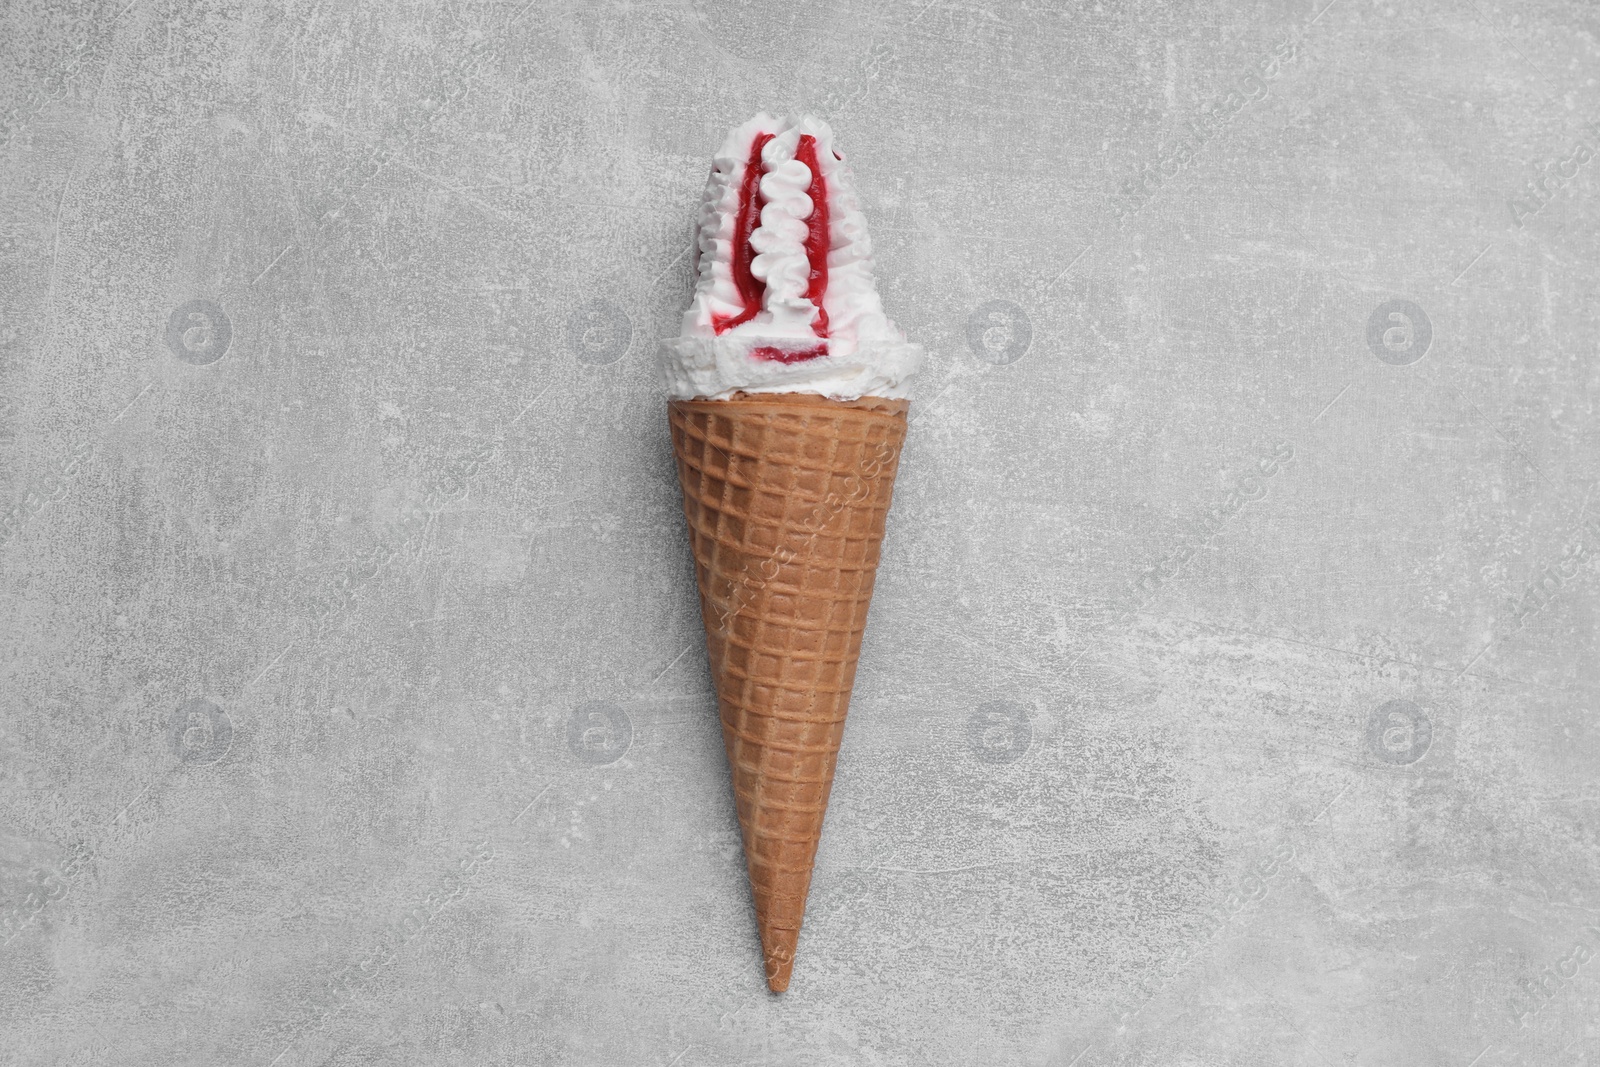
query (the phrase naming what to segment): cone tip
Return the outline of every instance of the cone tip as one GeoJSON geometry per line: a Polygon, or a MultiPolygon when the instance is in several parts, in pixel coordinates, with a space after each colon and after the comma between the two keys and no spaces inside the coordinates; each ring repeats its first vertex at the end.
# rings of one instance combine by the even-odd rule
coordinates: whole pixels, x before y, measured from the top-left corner
{"type": "Polygon", "coordinates": [[[786,991],[790,983],[795,955],[795,945],[799,930],[789,931],[774,930],[769,933],[770,940],[764,950],[767,983],[772,993],[781,993],[786,991]]]}

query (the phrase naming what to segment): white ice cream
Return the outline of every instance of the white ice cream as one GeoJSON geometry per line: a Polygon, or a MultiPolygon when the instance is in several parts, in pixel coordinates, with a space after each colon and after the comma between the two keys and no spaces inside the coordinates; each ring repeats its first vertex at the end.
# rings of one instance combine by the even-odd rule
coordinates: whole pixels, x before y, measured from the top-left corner
{"type": "Polygon", "coordinates": [[[909,343],[884,313],[873,276],[871,245],[848,167],[834,147],[831,128],[812,116],[778,119],[764,113],[732,131],[716,155],[701,207],[695,247],[696,289],[678,338],[662,342],[661,359],[672,399],[725,398],[737,391],[815,393],[841,399],[906,396],[906,380],[925,357],[921,346],[909,343]],[[805,160],[813,160],[820,175],[827,234],[810,192],[819,183],[805,160]],[[755,160],[752,153],[760,139],[767,138],[755,160]]]}

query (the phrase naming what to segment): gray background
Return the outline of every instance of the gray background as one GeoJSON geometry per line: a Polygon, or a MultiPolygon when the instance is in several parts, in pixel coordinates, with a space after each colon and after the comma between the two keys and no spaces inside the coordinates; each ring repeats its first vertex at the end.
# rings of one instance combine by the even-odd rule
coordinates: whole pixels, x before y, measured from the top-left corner
{"type": "Polygon", "coordinates": [[[429,4],[11,0],[0,33],[0,457],[0,773],[0,1064],[548,1064],[1564,1065],[1600,1062],[1600,731],[1596,731],[1600,218],[1600,11],[1580,0],[1242,3],[429,4]],[[857,171],[891,315],[929,349],[792,991],[766,995],[707,668],[653,351],[688,299],[688,235],[711,154],[727,128],[763,108],[824,114],[857,171]]]}

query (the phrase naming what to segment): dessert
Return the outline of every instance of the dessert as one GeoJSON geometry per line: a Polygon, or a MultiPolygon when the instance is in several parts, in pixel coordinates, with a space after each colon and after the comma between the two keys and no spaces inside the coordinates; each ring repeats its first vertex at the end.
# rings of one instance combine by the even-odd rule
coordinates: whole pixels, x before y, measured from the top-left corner
{"type": "Polygon", "coordinates": [[[808,115],[784,120],[763,113],[733,131],[717,154],[701,207],[695,251],[696,288],[679,337],[662,343],[670,423],[711,664],[770,988],[787,989],[853,684],[907,420],[906,383],[924,357],[885,316],[875,285],[870,243],[848,169],[827,125],[808,115]]]}

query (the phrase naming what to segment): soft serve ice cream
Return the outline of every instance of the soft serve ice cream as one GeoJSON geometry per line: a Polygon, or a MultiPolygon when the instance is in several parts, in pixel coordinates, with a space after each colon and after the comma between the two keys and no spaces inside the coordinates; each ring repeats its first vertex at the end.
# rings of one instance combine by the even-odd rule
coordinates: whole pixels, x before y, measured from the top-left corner
{"type": "Polygon", "coordinates": [[[702,202],[694,252],[697,283],[678,338],[662,343],[662,361],[672,399],[725,399],[736,393],[813,393],[846,401],[866,396],[904,398],[906,379],[922,364],[923,348],[908,342],[883,311],[873,274],[871,244],[848,169],[827,125],[811,116],[780,119],[763,113],[732,131],[717,154],[702,202]]]}

